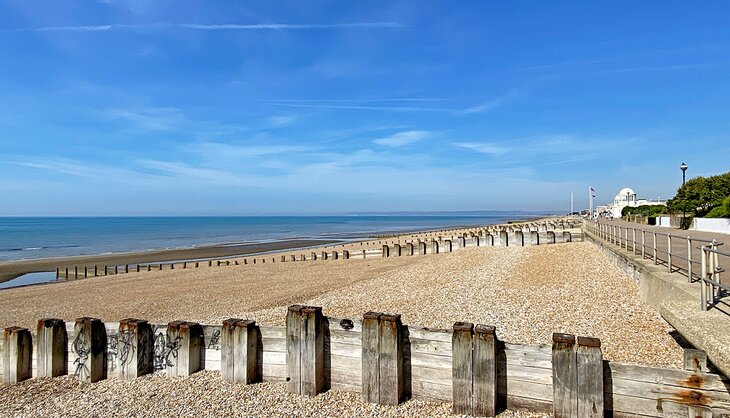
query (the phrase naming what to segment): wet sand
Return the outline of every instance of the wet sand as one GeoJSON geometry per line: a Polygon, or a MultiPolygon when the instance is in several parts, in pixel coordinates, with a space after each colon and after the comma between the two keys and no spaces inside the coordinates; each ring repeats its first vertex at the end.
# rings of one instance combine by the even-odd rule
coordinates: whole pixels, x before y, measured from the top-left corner
{"type": "Polygon", "coordinates": [[[264,243],[209,246],[124,253],[101,254],[56,258],[34,259],[0,262],[0,283],[5,282],[26,273],[49,271],[55,271],[56,268],[73,267],[115,265],[204,259],[263,253],[267,252],[332,244],[341,242],[340,240],[310,239],[293,239],[264,243]]]}

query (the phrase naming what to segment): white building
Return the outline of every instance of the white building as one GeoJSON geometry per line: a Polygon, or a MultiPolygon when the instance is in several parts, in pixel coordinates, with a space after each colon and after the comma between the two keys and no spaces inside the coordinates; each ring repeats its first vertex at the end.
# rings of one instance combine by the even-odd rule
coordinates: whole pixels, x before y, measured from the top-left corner
{"type": "Polygon", "coordinates": [[[630,188],[622,188],[615,197],[613,203],[605,206],[601,206],[597,207],[599,214],[602,212],[609,214],[614,218],[620,218],[622,215],[622,209],[628,206],[633,207],[648,205],[663,205],[667,202],[660,200],[638,199],[637,194],[630,188]]]}

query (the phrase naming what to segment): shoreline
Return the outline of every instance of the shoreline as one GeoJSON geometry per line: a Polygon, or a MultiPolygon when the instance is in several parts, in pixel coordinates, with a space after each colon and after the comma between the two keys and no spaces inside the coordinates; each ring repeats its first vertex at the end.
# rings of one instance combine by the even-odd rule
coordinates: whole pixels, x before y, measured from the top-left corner
{"type": "Polygon", "coordinates": [[[61,257],[0,261],[0,284],[29,273],[52,272],[57,268],[84,265],[114,265],[203,260],[212,258],[233,257],[326,246],[334,244],[363,242],[377,238],[401,236],[438,231],[449,231],[488,226],[509,225],[514,223],[531,222],[553,218],[552,216],[538,216],[521,219],[513,219],[491,224],[479,224],[450,226],[443,228],[434,228],[393,231],[395,230],[372,231],[364,235],[355,233],[343,234],[330,238],[318,238],[284,239],[276,241],[243,244],[225,243],[195,247],[188,247],[119,253],[95,254],[61,257]]]}
{"type": "Polygon", "coordinates": [[[114,265],[177,261],[240,256],[284,250],[289,250],[340,243],[344,240],[332,239],[289,239],[280,241],[246,244],[225,244],[219,245],[133,252],[85,255],[62,257],[17,260],[0,262],[0,283],[7,282],[27,273],[44,272],[51,272],[62,266],[87,265],[114,265]]]}

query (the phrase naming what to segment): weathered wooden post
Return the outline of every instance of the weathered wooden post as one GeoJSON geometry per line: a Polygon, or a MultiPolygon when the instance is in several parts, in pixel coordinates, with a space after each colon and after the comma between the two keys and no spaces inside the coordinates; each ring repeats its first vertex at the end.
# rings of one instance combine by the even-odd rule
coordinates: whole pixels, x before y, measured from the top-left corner
{"type": "Polygon", "coordinates": [[[74,326],[75,336],[72,346],[72,350],[74,357],[74,376],[81,381],[89,383],[93,383],[107,378],[107,364],[106,357],[107,335],[103,322],[99,319],[86,317],[76,319],[74,326]]]}
{"type": "Polygon", "coordinates": [[[435,240],[432,240],[431,243],[431,254],[438,254],[439,252],[439,242],[435,240]]]}
{"type": "Polygon", "coordinates": [[[331,252],[331,257],[333,260],[337,260],[339,259],[339,255],[337,251],[336,250],[331,252]]]}
{"type": "Polygon", "coordinates": [[[362,392],[364,401],[384,405],[397,405],[403,398],[405,386],[403,362],[402,326],[400,316],[373,312],[368,312],[363,315],[362,350],[362,392]]]}
{"type": "Polygon", "coordinates": [[[552,369],[553,379],[553,416],[556,418],[578,418],[577,404],[577,369],[575,347],[575,336],[570,334],[554,333],[552,337],[552,369]]]}
{"type": "Polygon", "coordinates": [[[77,280],[78,280],[78,266],[74,266],[74,279],[77,280]]]}
{"type": "Polygon", "coordinates": [[[564,231],[563,234],[563,242],[567,243],[572,242],[572,236],[571,232],[567,231],[564,231]]]}
{"type": "Polygon", "coordinates": [[[140,265],[138,264],[136,264],[136,272],[139,273],[140,271],[140,265]]]}
{"type": "Polygon", "coordinates": [[[453,249],[452,242],[451,240],[445,240],[444,243],[444,252],[452,252],[453,249]]]}
{"type": "Polygon", "coordinates": [[[584,418],[598,418],[604,416],[604,405],[603,388],[604,384],[603,371],[603,360],[600,346],[601,344],[599,339],[587,337],[577,337],[576,357],[577,381],[577,413],[576,417],[584,418]]]}
{"type": "Polygon", "coordinates": [[[510,246],[509,245],[509,243],[508,234],[506,230],[501,230],[499,233],[500,245],[504,247],[510,246]]]}
{"type": "Polygon", "coordinates": [[[350,254],[348,250],[342,250],[343,258],[343,259],[348,260],[350,258],[350,254]]]}
{"type": "Polygon", "coordinates": [[[118,273],[118,267],[116,264],[114,267],[114,275],[117,275],[118,273]]]}
{"type": "Polygon", "coordinates": [[[452,344],[452,379],[453,401],[453,413],[457,414],[472,415],[473,383],[473,324],[466,322],[457,322],[453,325],[452,344]]]}
{"type": "Polygon", "coordinates": [[[88,266],[84,266],[84,278],[88,278],[88,266]]]}
{"type": "Polygon", "coordinates": [[[259,378],[257,371],[258,353],[258,333],[256,328],[255,321],[233,318],[223,321],[223,326],[221,332],[221,372],[223,380],[231,382],[249,384],[257,382],[259,378]]]}
{"type": "Polygon", "coordinates": [[[311,260],[315,261],[317,260],[317,256],[316,252],[311,252],[310,255],[311,260]]]}
{"type": "Polygon", "coordinates": [[[518,230],[514,232],[516,246],[520,246],[521,247],[525,245],[524,239],[524,235],[522,231],[520,230],[518,230]]]}
{"type": "Polygon", "coordinates": [[[59,319],[46,318],[38,321],[37,328],[36,346],[37,352],[37,377],[50,377],[63,376],[68,374],[68,338],[64,321],[59,319]]]}
{"type": "Polygon", "coordinates": [[[530,241],[533,246],[539,245],[540,241],[539,234],[537,231],[531,231],[530,234],[530,241]]]}
{"type": "Polygon", "coordinates": [[[290,255],[290,261],[294,262],[295,260],[296,262],[296,255],[290,255]]]}
{"type": "Polygon", "coordinates": [[[427,246],[426,242],[420,242],[418,243],[419,251],[419,255],[426,255],[427,251],[427,246]]]}
{"type": "Polygon", "coordinates": [[[3,368],[3,383],[8,384],[14,384],[31,378],[32,370],[32,339],[30,331],[25,328],[12,326],[4,329],[4,345],[3,368]]]}
{"type": "Polygon", "coordinates": [[[400,244],[394,244],[393,247],[393,255],[397,257],[400,257],[402,254],[402,248],[400,244]]]}
{"type": "Polygon", "coordinates": [[[169,363],[167,367],[167,377],[186,377],[200,370],[201,368],[201,350],[203,347],[203,331],[202,326],[195,322],[177,321],[168,322],[168,327],[166,333],[168,348],[172,354],[168,357],[169,363]]]}
{"type": "Polygon", "coordinates": [[[379,361],[379,318],[380,314],[376,312],[367,312],[363,315],[362,330],[362,391],[363,401],[369,403],[379,403],[379,372],[380,368],[379,361]]]}
{"type": "Polygon", "coordinates": [[[459,247],[461,248],[465,248],[466,246],[466,239],[464,236],[460,236],[458,239],[459,247]]]}
{"type": "Polygon", "coordinates": [[[385,245],[382,245],[382,257],[385,258],[389,257],[390,255],[390,250],[388,245],[387,244],[383,244],[385,245]]]}
{"type": "Polygon", "coordinates": [[[414,254],[414,244],[412,243],[406,243],[405,246],[405,255],[408,256],[413,256],[414,254]]]}
{"type": "Polygon", "coordinates": [[[128,318],[120,321],[119,325],[118,344],[119,378],[123,380],[132,380],[136,378],[154,372],[154,337],[152,329],[147,321],[138,319],[128,318]]]}
{"type": "Polygon", "coordinates": [[[399,315],[381,314],[379,320],[379,345],[380,357],[379,361],[380,371],[379,405],[396,405],[400,403],[403,397],[405,385],[403,370],[402,323],[399,315]]]}
{"type": "Polygon", "coordinates": [[[454,414],[461,414],[492,417],[496,415],[496,345],[494,327],[485,325],[478,325],[474,327],[471,323],[463,322],[456,322],[453,327],[452,348],[453,352],[452,356],[453,396],[454,403],[453,410],[454,414]]]}
{"type": "Polygon", "coordinates": [[[324,324],[321,307],[293,305],[288,308],[286,324],[286,359],[288,392],[308,396],[314,396],[321,392],[324,386],[324,324]]]}
{"type": "Polygon", "coordinates": [[[548,244],[555,244],[556,242],[555,232],[553,231],[547,231],[546,233],[547,239],[546,239],[548,244]]]}
{"type": "Polygon", "coordinates": [[[327,260],[328,258],[328,253],[326,251],[322,251],[321,254],[321,259],[323,260],[327,260]]]}

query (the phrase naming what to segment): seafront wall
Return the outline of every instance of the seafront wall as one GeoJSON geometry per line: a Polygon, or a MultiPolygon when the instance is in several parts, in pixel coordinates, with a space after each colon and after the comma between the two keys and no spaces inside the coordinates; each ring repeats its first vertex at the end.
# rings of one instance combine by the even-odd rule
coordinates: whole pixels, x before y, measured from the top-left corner
{"type": "Polygon", "coordinates": [[[59,319],[42,319],[35,330],[6,328],[0,352],[3,363],[1,378],[5,384],[13,384],[32,377],[72,375],[81,381],[92,383],[108,378],[131,380],[148,373],[163,373],[170,377],[184,377],[203,369],[220,371],[222,379],[243,384],[265,381],[286,382],[288,392],[310,397],[330,389],[359,392],[366,403],[393,405],[410,398],[421,398],[453,403],[453,413],[477,416],[492,416],[504,408],[549,412],[561,417],[644,416],[658,417],[693,416],[712,417],[730,413],[730,384],[718,375],[706,372],[703,353],[692,350],[686,352],[685,370],[657,368],[603,361],[599,339],[554,333],[551,345],[528,346],[500,341],[494,327],[457,321],[451,329],[430,329],[402,324],[399,315],[368,311],[359,319],[325,317],[320,307],[294,305],[288,308],[285,327],[262,326],[252,321],[232,318],[214,326],[176,320],[167,324],[150,324],[142,320],[128,319],[115,323],[85,317],[66,323],[59,319]]]}
{"type": "Polygon", "coordinates": [[[308,249],[300,251],[289,251],[285,254],[275,253],[264,254],[247,257],[232,257],[213,259],[144,264],[104,265],[67,265],[56,268],[56,277],[71,280],[136,272],[261,264],[269,263],[358,259],[421,255],[429,255],[454,251],[468,247],[497,246],[524,246],[563,243],[582,240],[581,230],[576,229],[578,222],[573,220],[556,220],[552,222],[531,222],[454,230],[435,230],[401,236],[382,237],[382,239],[308,249]]]}

